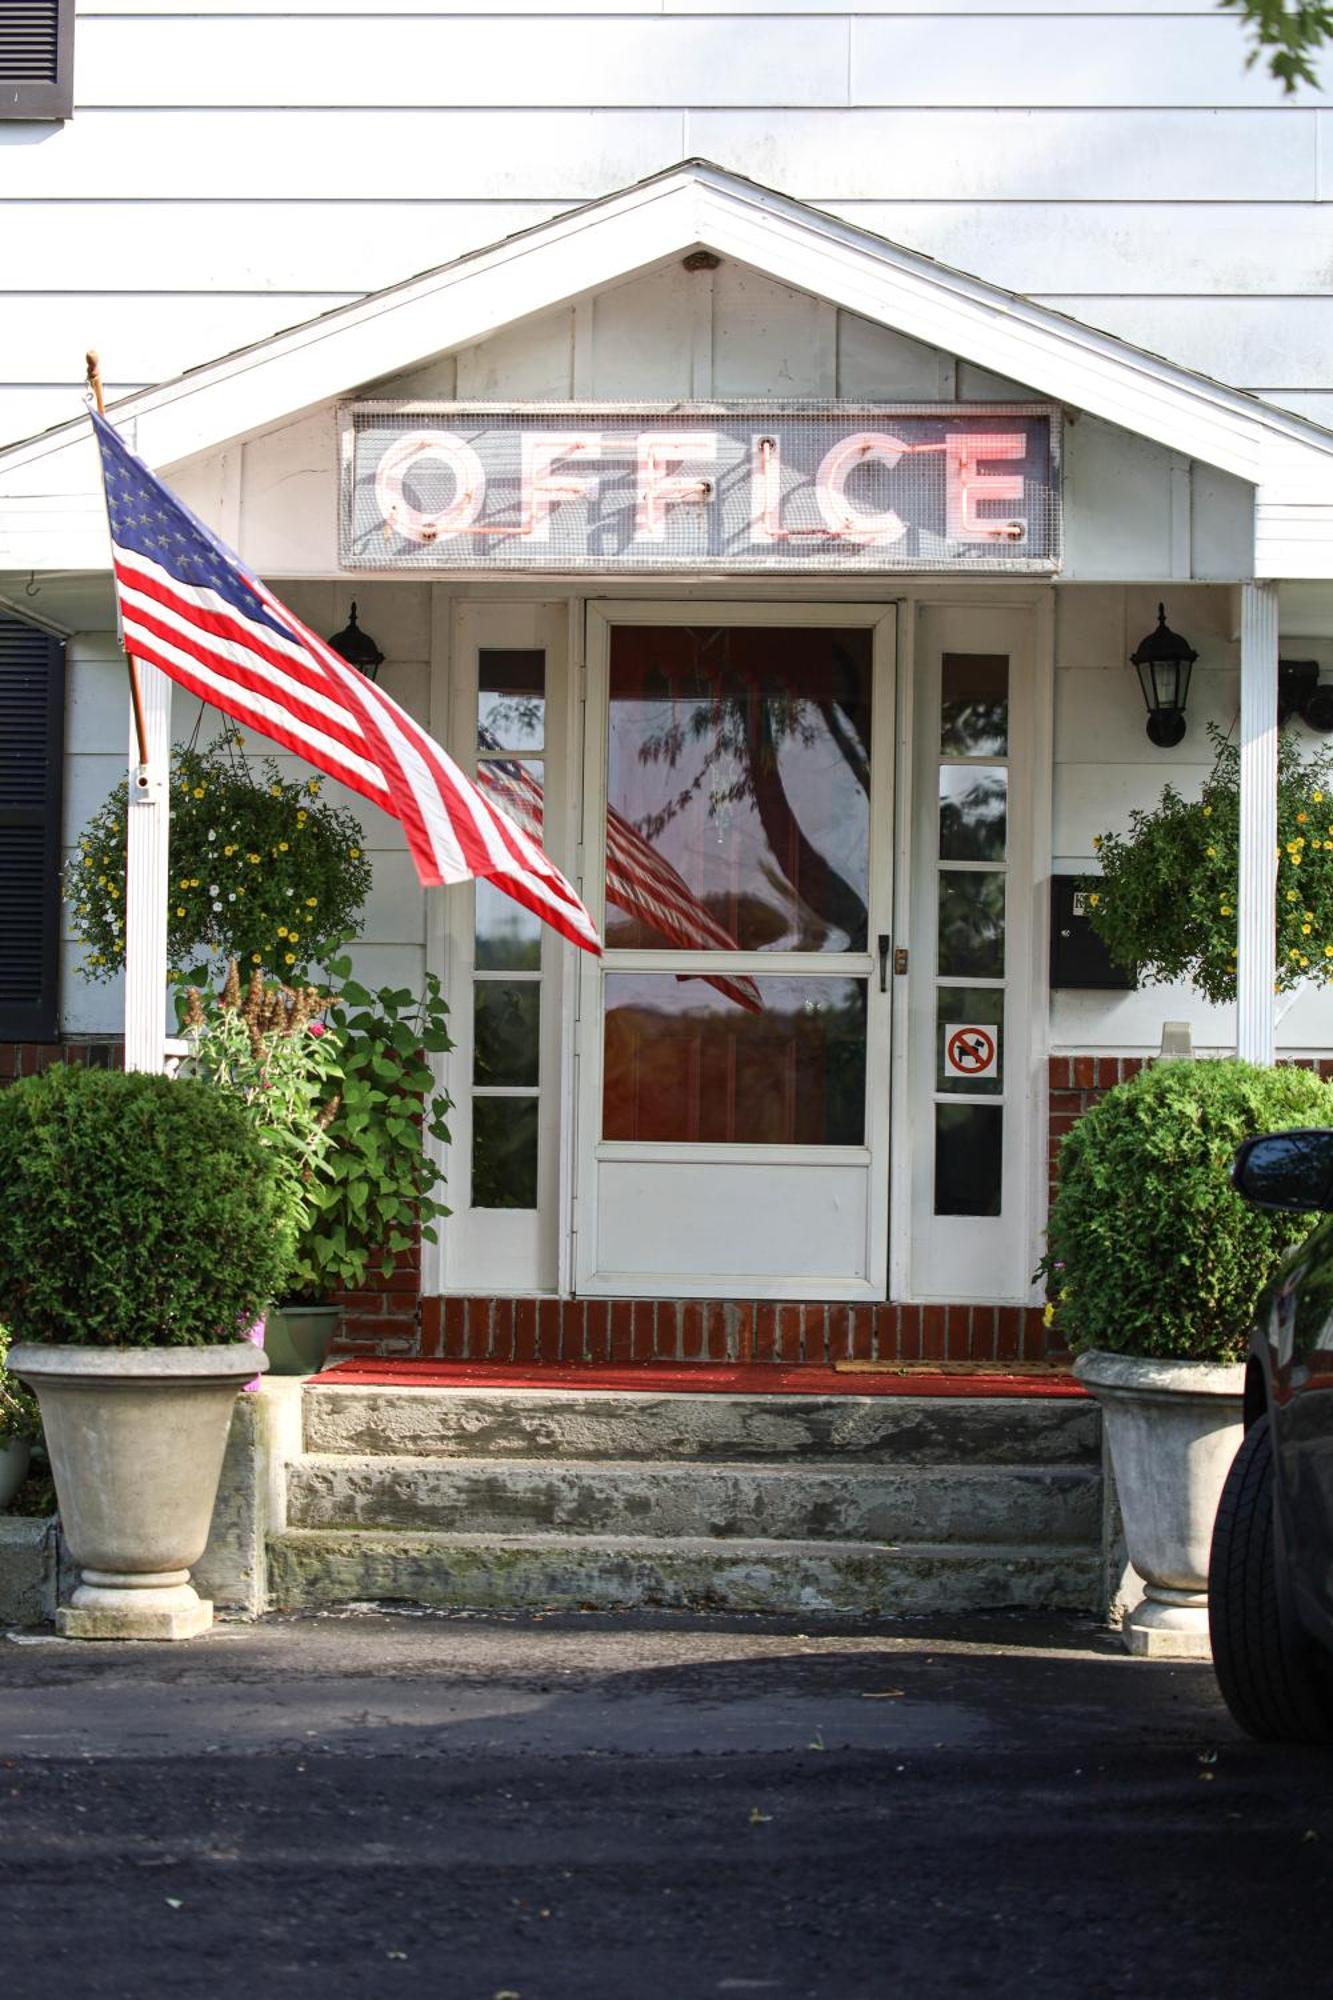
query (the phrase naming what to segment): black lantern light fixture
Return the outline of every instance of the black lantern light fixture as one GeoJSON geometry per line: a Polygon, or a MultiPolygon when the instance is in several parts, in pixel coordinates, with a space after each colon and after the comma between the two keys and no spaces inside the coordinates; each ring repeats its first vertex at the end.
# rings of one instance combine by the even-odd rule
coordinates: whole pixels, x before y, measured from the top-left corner
{"type": "Polygon", "coordinates": [[[1186,732],[1185,711],[1192,667],[1198,656],[1185,639],[1166,626],[1164,605],[1159,604],[1157,628],[1143,639],[1130,658],[1136,668],[1148,712],[1147,733],[1154,746],[1170,749],[1179,744],[1186,732]]]}
{"type": "Polygon", "coordinates": [[[349,664],[361,672],[372,681],[377,681],[378,670],[385,657],[371,636],[357,625],[357,604],[353,601],[350,607],[349,623],[341,632],[330,637],[327,643],[349,664]]]}

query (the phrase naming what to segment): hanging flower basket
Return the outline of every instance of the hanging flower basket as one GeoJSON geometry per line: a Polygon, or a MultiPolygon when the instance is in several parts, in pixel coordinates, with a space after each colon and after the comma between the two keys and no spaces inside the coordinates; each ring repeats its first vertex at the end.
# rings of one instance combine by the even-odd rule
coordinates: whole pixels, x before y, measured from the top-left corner
{"type": "MultiPolygon", "coordinates": [[[[283,779],[273,759],[254,764],[241,754],[239,733],[228,729],[203,749],[179,745],[172,751],[167,958],[175,981],[202,981],[234,958],[242,967],[270,967],[289,983],[300,981],[335,948],[336,941],[355,931],[372,878],[359,823],[349,810],[322,802],[323,778],[283,779]]],[[[84,974],[92,980],[110,980],[124,965],[127,786],[123,779],[79,836],[77,853],[66,873],[66,898],[73,911],[75,936],[85,947],[84,974]]]]}

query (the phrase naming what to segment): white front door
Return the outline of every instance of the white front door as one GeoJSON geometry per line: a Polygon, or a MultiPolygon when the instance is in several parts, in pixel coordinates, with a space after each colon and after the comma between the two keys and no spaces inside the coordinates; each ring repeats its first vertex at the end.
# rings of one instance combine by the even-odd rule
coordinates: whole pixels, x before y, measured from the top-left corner
{"type": "Polygon", "coordinates": [[[608,950],[582,968],[577,1035],[578,1164],[574,1221],[576,1286],[587,1293],[876,1299],[886,1296],[890,1066],[894,609],[882,606],[683,603],[593,605],[588,614],[583,880],[608,950]]]}

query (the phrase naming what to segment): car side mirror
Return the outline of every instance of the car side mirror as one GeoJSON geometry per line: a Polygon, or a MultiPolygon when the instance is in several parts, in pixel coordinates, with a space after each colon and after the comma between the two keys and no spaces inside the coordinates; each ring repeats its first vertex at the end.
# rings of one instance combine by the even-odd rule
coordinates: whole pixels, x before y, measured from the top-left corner
{"type": "Polygon", "coordinates": [[[1333,1128],[1295,1129],[1247,1139],[1236,1154],[1232,1171],[1232,1185],[1247,1201],[1259,1208],[1297,1212],[1326,1211],[1333,1207],[1333,1128]]]}

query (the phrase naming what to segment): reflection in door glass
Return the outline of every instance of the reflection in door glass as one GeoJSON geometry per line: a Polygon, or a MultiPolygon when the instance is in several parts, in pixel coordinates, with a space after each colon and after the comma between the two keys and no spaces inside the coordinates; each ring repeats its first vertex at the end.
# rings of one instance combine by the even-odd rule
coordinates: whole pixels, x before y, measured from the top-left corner
{"type": "Polygon", "coordinates": [[[865,950],[868,932],[871,634],[866,629],[616,627],[612,639],[608,760],[608,859],[606,939],[609,948],[838,951],[865,950]]]}
{"type": "Polygon", "coordinates": [[[541,750],[544,740],[545,652],[541,649],[481,649],[478,658],[478,747],[483,750],[541,750]]]}
{"type": "Polygon", "coordinates": [[[1007,769],[975,765],[944,765],[939,770],[940,813],[939,854],[945,860],[1001,861],[1005,858],[1007,811],[1007,769]]]}
{"type": "Polygon", "coordinates": [[[935,1188],[934,1213],[943,1216],[996,1216],[1001,1213],[1003,1114],[1001,1106],[976,1103],[941,1103],[936,1105],[935,1188]]]}
{"type": "Polygon", "coordinates": [[[480,1209],[533,1209],[537,1207],[538,1182],[538,1103],[535,1097],[476,1097],[473,1104],[472,1207],[480,1209]]]}
{"type": "Polygon", "coordinates": [[[941,664],[941,754],[948,756],[1006,756],[1008,751],[1008,699],[1009,661],[1007,655],[990,656],[977,654],[945,653],[941,664]]]}
{"type": "Polygon", "coordinates": [[[864,1139],[867,984],[864,980],[778,977],[732,982],[666,974],[611,973],[606,978],[603,1138],[610,1140],[858,1146],[864,1139]]]}
{"type": "Polygon", "coordinates": [[[1000,872],[940,870],[938,971],[942,976],[998,978],[1004,975],[1005,876],[1000,872]]]}

